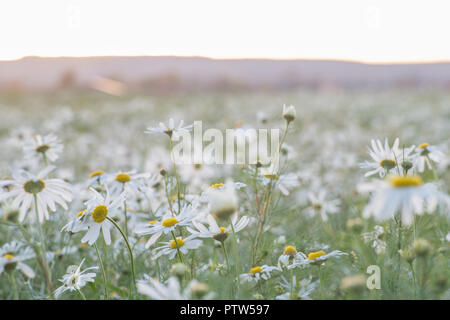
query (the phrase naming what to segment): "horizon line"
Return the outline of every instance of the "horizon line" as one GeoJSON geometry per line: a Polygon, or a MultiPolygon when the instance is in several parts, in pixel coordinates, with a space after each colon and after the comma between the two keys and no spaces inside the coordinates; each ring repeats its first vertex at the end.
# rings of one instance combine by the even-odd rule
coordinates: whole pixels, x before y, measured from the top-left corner
{"type": "Polygon", "coordinates": [[[450,59],[422,60],[379,60],[375,61],[360,59],[341,58],[331,57],[319,57],[321,58],[313,57],[250,57],[246,56],[238,57],[225,57],[201,55],[144,55],[116,55],[112,54],[110,55],[79,55],[81,56],[59,55],[44,56],[38,55],[28,55],[10,59],[0,59],[0,62],[11,62],[23,60],[29,58],[44,58],[42,59],[51,58],[75,58],[73,59],[82,58],[111,58],[115,57],[120,58],[137,58],[141,57],[156,58],[166,57],[177,58],[198,58],[214,60],[227,60],[231,61],[236,60],[256,60],[279,61],[297,61],[301,60],[308,61],[330,61],[354,63],[373,65],[383,65],[406,64],[429,64],[450,63],[450,59]]]}

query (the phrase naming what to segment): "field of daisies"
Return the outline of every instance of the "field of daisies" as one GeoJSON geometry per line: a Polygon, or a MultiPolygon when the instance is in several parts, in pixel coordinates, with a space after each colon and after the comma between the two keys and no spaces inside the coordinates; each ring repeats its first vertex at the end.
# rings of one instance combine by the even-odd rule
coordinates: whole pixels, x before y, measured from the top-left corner
{"type": "Polygon", "coordinates": [[[323,92],[192,94],[168,96],[132,95],[114,97],[92,92],[60,91],[49,93],[0,93],[0,299],[420,299],[450,299],[450,200],[449,195],[450,169],[450,91],[404,90],[342,92],[323,92]],[[280,128],[282,135],[278,168],[271,165],[176,165],[173,161],[173,138],[182,131],[190,130],[193,121],[203,121],[203,128],[280,128]]]}

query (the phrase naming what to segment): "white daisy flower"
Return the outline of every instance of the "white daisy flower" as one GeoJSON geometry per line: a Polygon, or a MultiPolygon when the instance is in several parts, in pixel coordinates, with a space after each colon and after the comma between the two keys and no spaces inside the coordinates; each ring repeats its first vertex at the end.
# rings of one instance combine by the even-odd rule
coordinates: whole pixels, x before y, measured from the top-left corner
{"type": "Polygon", "coordinates": [[[331,258],[335,258],[334,257],[338,258],[343,255],[349,255],[346,253],[338,250],[334,250],[328,253],[327,253],[323,250],[318,250],[320,251],[311,252],[307,255],[303,254],[299,255],[296,264],[302,266],[300,265],[316,264],[320,264],[331,258]]]}
{"type": "Polygon", "coordinates": [[[104,185],[106,182],[108,175],[102,170],[98,170],[94,171],[89,174],[89,179],[87,183],[88,188],[89,187],[95,185],[104,185]]]}
{"type": "Polygon", "coordinates": [[[186,288],[183,292],[177,277],[170,277],[167,281],[167,285],[165,285],[159,281],[154,279],[150,278],[146,280],[142,280],[137,282],[137,288],[138,292],[149,297],[154,300],[185,300],[189,299],[189,295],[186,288]]]}
{"type": "Polygon", "coordinates": [[[373,216],[377,221],[382,221],[394,218],[397,212],[401,215],[402,222],[408,226],[412,224],[415,214],[420,215],[427,213],[432,213],[437,207],[440,202],[444,202],[449,203],[448,197],[437,190],[436,185],[429,183],[423,183],[421,176],[400,176],[394,175],[389,178],[389,181],[374,181],[370,183],[358,185],[358,190],[363,193],[366,192],[372,192],[369,202],[363,210],[363,216],[366,218],[373,216]]]}
{"type": "Polygon", "coordinates": [[[276,297],[277,300],[311,300],[310,296],[315,289],[316,289],[319,284],[319,279],[313,282],[311,277],[303,279],[299,281],[299,289],[296,289],[297,280],[295,276],[293,277],[294,289],[291,290],[291,283],[282,276],[282,282],[279,284],[283,287],[287,289],[287,292],[283,294],[276,297]]]}
{"type": "Polygon", "coordinates": [[[263,177],[262,182],[266,186],[271,180],[274,181],[276,187],[280,190],[283,195],[288,196],[291,190],[299,186],[299,179],[296,173],[291,173],[280,175],[272,174],[270,169],[262,170],[263,177]]]}
{"type": "Polygon", "coordinates": [[[57,288],[54,293],[56,298],[57,298],[63,293],[68,290],[72,291],[79,290],[83,287],[89,282],[93,282],[96,275],[96,273],[85,273],[86,271],[93,270],[97,270],[99,267],[93,267],[87,268],[81,271],[81,267],[85,260],[84,258],[78,267],[74,266],[68,268],[68,273],[63,276],[59,281],[63,283],[63,285],[57,288]]]}
{"type": "Polygon", "coordinates": [[[261,280],[267,280],[271,277],[271,273],[274,271],[281,271],[277,266],[273,266],[263,265],[261,266],[256,266],[250,269],[251,270],[247,273],[241,274],[239,277],[241,282],[257,282],[261,280]]]}
{"type": "Polygon", "coordinates": [[[191,235],[186,238],[177,237],[175,243],[175,239],[168,242],[163,242],[162,241],[163,245],[155,249],[155,259],[156,259],[163,255],[168,255],[169,259],[173,259],[178,252],[177,248],[185,255],[191,250],[199,248],[202,244],[202,240],[195,239],[196,235],[191,235]]]}
{"type": "Polygon", "coordinates": [[[340,199],[327,200],[327,192],[325,189],[321,189],[316,192],[310,191],[307,195],[309,205],[306,209],[306,213],[311,217],[315,215],[319,213],[323,221],[328,221],[328,214],[334,214],[339,212],[340,199]]]}
{"type": "Polygon", "coordinates": [[[31,206],[34,202],[34,197],[36,197],[39,222],[42,223],[45,219],[49,219],[49,210],[53,212],[56,211],[56,203],[66,210],[68,209],[67,202],[72,201],[72,195],[71,186],[67,183],[59,179],[44,179],[46,175],[56,168],[54,166],[50,166],[40,171],[36,176],[24,170],[20,170],[12,174],[12,180],[0,180],[0,187],[6,187],[10,190],[3,193],[0,189],[0,202],[10,198],[15,197],[11,204],[14,207],[19,208],[19,221],[22,222],[31,206]]]}
{"type": "Polygon", "coordinates": [[[372,248],[374,248],[377,254],[381,254],[384,253],[387,246],[386,242],[383,239],[385,232],[383,227],[378,225],[376,225],[374,229],[374,231],[363,233],[362,236],[365,242],[370,244],[372,248]]]}
{"type": "Polygon", "coordinates": [[[12,242],[4,244],[0,249],[0,275],[4,272],[12,271],[12,270],[16,269],[20,270],[23,274],[29,278],[35,278],[35,273],[32,268],[23,262],[23,261],[31,259],[35,256],[31,248],[27,247],[23,244],[13,240],[12,242]]]}
{"type": "Polygon", "coordinates": [[[185,206],[178,215],[175,213],[166,213],[160,221],[151,221],[147,224],[138,226],[135,231],[137,235],[138,234],[143,235],[152,234],[152,237],[148,241],[144,247],[148,248],[153,244],[164,234],[168,234],[174,232],[177,227],[187,226],[191,224],[192,220],[195,216],[195,208],[190,206],[185,206]]]}
{"type": "Polygon", "coordinates": [[[179,126],[175,126],[175,121],[171,118],[170,118],[167,126],[162,122],[159,123],[159,127],[148,127],[145,133],[153,134],[156,133],[164,133],[168,135],[170,137],[174,136],[174,137],[180,132],[186,131],[190,131],[194,125],[190,125],[183,127],[184,121],[185,120],[181,120],[178,125],[179,126]]]}
{"type": "Polygon", "coordinates": [[[372,159],[372,162],[366,161],[359,166],[364,169],[370,169],[370,171],[366,172],[365,177],[371,176],[377,174],[382,177],[389,173],[393,173],[395,170],[399,170],[403,158],[407,158],[414,148],[414,146],[403,150],[399,149],[399,138],[396,138],[392,147],[389,147],[388,139],[386,137],[384,147],[380,140],[371,140],[371,145],[372,149],[368,148],[368,152],[372,159]]]}
{"type": "Polygon", "coordinates": [[[33,138],[25,143],[23,149],[25,154],[25,158],[28,159],[37,158],[35,157],[46,159],[51,162],[53,162],[58,159],[59,155],[63,151],[63,146],[60,142],[56,135],[51,133],[45,136],[37,135],[33,136],[33,138]]]}
{"type": "Polygon", "coordinates": [[[227,219],[235,213],[238,209],[238,199],[235,190],[234,184],[229,180],[225,185],[223,189],[213,188],[207,191],[208,204],[209,212],[215,217],[223,220],[227,219]]]}
{"type": "Polygon", "coordinates": [[[423,172],[426,168],[433,169],[432,163],[439,163],[445,159],[445,155],[437,146],[431,145],[427,143],[421,143],[414,151],[416,152],[412,156],[414,166],[419,172],[423,172]]]}
{"type": "Polygon", "coordinates": [[[213,238],[213,239],[221,242],[226,240],[229,234],[234,230],[235,233],[239,232],[247,226],[249,222],[249,218],[245,216],[241,217],[238,222],[238,216],[234,215],[232,218],[232,226],[224,227],[219,227],[215,219],[211,214],[206,217],[209,227],[207,228],[201,223],[195,220],[192,221],[193,226],[195,226],[197,230],[193,229],[188,226],[187,229],[190,233],[198,237],[203,238],[213,238]]]}
{"type": "Polygon", "coordinates": [[[278,263],[278,268],[283,269],[283,268],[290,269],[297,267],[301,265],[300,262],[301,262],[306,259],[306,256],[301,252],[297,252],[296,248],[293,246],[289,245],[284,248],[283,254],[279,256],[278,263]]]}
{"type": "Polygon", "coordinates": [[[82,230],[88,230],[84,237],[82,238],[81,242],[85,243],[87,241],[90,246],[95,242],[102,231],[106,244],[110,245],[111,241],[110,229],[114,225],[106,218],[109,216],[123,204],[127,196],[126,191],[115,197],[111,197],[109,190],[107,188],[105,197],[92,188],[89,189],[94,193],[94,198],[86,202],[87,210],[81,212],[80,216],[78,217],[80,222],[72,228],[72,232],[78,232],[82,230]]]}
{"type": "Polygon", "coordinates": [[[131,193],[135,194],[139,193],[140,188],[144,187],[143,179],[146,179],[150,177],[150,174],[146,173],[137,174],[135,169],[131,171],[123,172],[121,171],[115,174],[108,175],[107,181],[109,184],[111,193],[116,194],[122,192],[123,190],[127,190],[131,193]]]}

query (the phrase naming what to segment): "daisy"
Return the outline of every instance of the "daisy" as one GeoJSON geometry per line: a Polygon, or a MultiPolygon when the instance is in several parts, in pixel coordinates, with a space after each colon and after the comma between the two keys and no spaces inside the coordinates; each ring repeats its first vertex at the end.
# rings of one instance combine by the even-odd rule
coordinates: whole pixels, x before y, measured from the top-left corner
{"type": "Polygon", "coordinates": [[[177,253],[179,249],[185,256],[189,250],[195,249],[199,248],[202,244],[202,240],[195,239],[196,235],[191,235],[186,238],[177,237],[175,243],[175,239],[168,242],[163,242],[163,245],[155,249],[155,259],[156,259],[163,255],[168,255],[169,259],[173,259],[177,253]]]}
{"type": "Polygon", "coordinates": [[[432,163],[440,163],[445,157],[444,153],[436,146],[425,143],[421,143],[414,151],[416,152],[412,156],[414,166],[419,172],[423,172],[426,168],[433,169],[432,163]]]}
{"type": "Polygon", "coordinates": [[[37,157],[42,157],[45,163],[48,159],[48,161],[53,162],[58,159],[59,155],[63,151],[63,146],[60,142],[56,135],[51,133],[45,136],[37,135],[33,136],[33,139],[26,142],[23,148],[25,154],[25,158],[29,159],[37,157]]]}
{"type": "Polygon", "coordinates": [[[207,194],[208,202],[208,207],[210,212],[215,218],[222,219],[227,219],[233,215],[238,209],[238,200],[233,183],[229,181],[225,185],[223,189],[214,188],[208,190],[207,194]]]}
{"type": "Polygon", "coordinates": [[[91,270],[97,270],[99,267],[93,267],[87,268],[81,271],[81,267],[85,260],[84,258],[78,267],[74,266],[73,268],[68,267],[68,273],[63,276],[59,281],[63,283],[63,285],[57,288],[54,293],[56,298],[57,298],[63,293],[68,290],[72,291],[79,290],[83,287],[89,282],[93,282],[96,275],[96,273],[85,273],[86,271],[91,270]]]}
{"type": "Polygon", "coordinates": [[[139,193],[139,190],[144,187],[143,180],[144,179],[150,178],[150,174],[146,173],[136,174],[136,170],[132,170],[134,171],[122,172],[122,171],[115,174],[109,175],[107,180],[109,184],[111,193],[114,194],[119,193],[124,190],[127,190],[135,194],[139,193]]]}
{"type": "Polygon", "coordinates": [[[104,185],[106,181],[107,177],[107,174],[102,170],[98,170],[91,172],[89,175],[89,179],[87,183],[88,187],[95,185],[93,184],[100,185],[104,185]]]}
{"type": "Polygon", "coordinates": [[[437,207],[440,202],[444,202],[449,203],[448,197],[437,190],[436,185],[429,183],[424,183],[420,176],[401,176],[393,175],[386,181],[376,181],[358,186],[359,192],[373,192],[369,202],[363,210],[363,216],[366,218],[373,216],[377,221],[381,221],[394,218],[397,212],[400,214],[402,222],[408,226],[412,224],[415,214],[420,215],[427,213],[432,213],[437,207]]]}
{"type": "Polygon", "coordinates": [[[249,221],[248,217],[244,216],[238,221],[237,215],[232,216],[232,226],[224,227],[219,227],[216,221],[212,215],[208,215],[206,219],[209,226],[208,228],[201,223],[193,219],[193,224],[197,230],[193,229],[188,226],[187,230],[194,235],[201,238],[212,238],[217,241],[222,242],[226,240],[230,232],[234,231],[236,233],[242,230],[248,225],[249,221]]]}
{"type": "Polygon", "coordinates": [[[383,239],[385,232],[383,227],[378,225],[376,225],[374,229],[374,231],[363,233],[362,236],[365,242],[370,244],[372,248],[374,248],[377,254],[381,254],[384,253],[387,246],[386,242],[383,239]]]}
{"type": "Polygon", "coordinates": [[[137,282],[137,288],[138,292],[149,297],[154,300],[184,300],[189,299],[188,290],[182,291],[178,278],[174,277],[170,277],[167,281],[167,285],[165,285],[159,281],[149,277],[147,280],[142,280],[137,282]]]}
{"type": "Polygon", "coordinates": [[[23,262],[23,261],[31,259],[35,256],[31,248],[25,246],[21,243],[17,242],[14,239],[12,242],[4,244],[0,249],[0,275],[4,272],[12,271],[16,269],[20,270],[23,274],[29,278],[35,278],[35,273],[32,268],[23,262]]]}
{"type": "Polygon", "coordinates": [[[359,166],[364,169],[370,169],[370,171],[366,172],[365,177],[371,176],[377,174],[382,177],[389,173],[393,173],[397,168],[399,171],[400,164],[403,158],[405,158],[411,153],[415,146],[402,150],[399,149],[399,138],[396,138],[392,147],[389,147],[388,140],[386,137],[384,147],[380,140],[371,140],[371,145],[372,149],[368,148],[368,152],[372,159],[372,162],[366,161],[359,166]]]}
{"type": "Polygon", "coordinates": [[[261,280],[261,279],[266,280],[267,280],[271,277],[271,273],[274,271],[280,271],[279,267],[273,266],[263,265],[261,266],[256,266],[250,269],[251,270],[247,273],[243,274],[240,275],[240,281],[243,282],[257,282],[261,280]]]}
{"type": "Polygon", "coordinates": [[[293,246],[289,245],[284,248],[283,254],[279,256],[278,263],[278,267],[281,269],[285,268],[290,269],[294,268],[300,265],[300,262],[304,260],[307,257],[301,252],[297,252],[296,248],[293,246]]]}
{"type": "Polygon", "coordinates": [[[262,183],[265,185],[269,184],[271,180],[275,181],[275,186],[280,190],[283,195],[287,196],[290,194],[290,190],[291,190],[299,186],[299,180],[298,176],[294,173],[291,173],[280,175],[279,176],[270,172],[270,168],[269,170],[264,170],[262,171],[263,177],[262,183]]]}
{"type": "Polygon", "coordinates": [[[88,230],[87,232],[81,241],[83,243],[88,242],[89,246],[95,242],[102,231],[106,244],[110,245],[111,239],[110,230],[113,224],[106,218],[115,212],[123,203],[127,196],[126,190],[118,196],[113,198],[110,194],[109,189],[106,189],[106,195],[105,197],[92,188],[89,189],[94,193],[94,197],[90,200],[86,202],[87,209],[79,214],[79,223],[71,229],[74,233],[83,230],[88,230]]]}
{"type": "Polygon", "coordinates": [[[159,127],[148,127],[145,133],[153,134],[154,133],[164,133],[168,135],[169,137],[176,136],[179,132],[183,132],[190,131],[194,125],[190,125],[183,127],[184,121],[185,120],[181,120],[178,125],[179,126],[175,126],[175,121],[171,118],[170,118],[167,126],[162,122],[159,123],[159,127]]]}
{"type": "Polygon", "coordinates": [[[298,265],[319,264],[326,261],[327,260],[334,257],[338,258],[343,255],[347,255],[347,253],[338,250],[334,250],[329,253],[327,253],[323,250],[318,250],[320,251],[310,252],[308,255],[302,254],[298,256],[298,262],[295,263],[298,265]]]}
{"type": "Polygon", "coordinates": [[[136,234],[145,235],[152,234],[152,237],[148,241],[144,247],[148,248],[153,244],[164,234],[173,233],[177,227],[180,227],[190,225],[195,215],[195,208],[188,206],[184,206],[179,215],[170,213],[170,212],[165,214],[160,221],[151,221],[147,224],[138,226],[135,230],[136,234]]]}
{"type": "Polygon", "coordinates": [[[71,186],[65,182],[59,179],[44,179],[48,174],[56,168],[53,166],[49,166],[35,175],[33,175],[27,171],[21,170],[12,173],[12,180],[0,180],[0,187],[8,187],[9,191],[3,192],[0,189],[0,202],[10,198],[15,197],[11,204],[14,207],[19,208],[19,221],[22,222],[31,206],[35,200],[37,207],[38,222],[42,223],[45,219],[49,220],[49,210],[53,212],[56,211],[56,203],[66,210],[68,209],[67,202],[72,201],[72,195],[71,186]]]}
{"type": "Polygon", "coordinates": [[[319,279],[313,282],[311,275],[309,278],[303,279],[299,282],[299,291],[296,291],[295,284],[297,283],[295,275],[293,278],[294,287],[291,291],[291,283],[282,276],[282,282],[279,284],[287,290],[287,292],[283,294],[276,297],[277,300],[311,300],[310,296],[315,289],[316,289],[319,284],[319,279]]]}
{"type": "Polygon", "coordinates": [[[324,189],[320,189],[319,191],[315,192],[312,191],[307,194],[309,205],[306,209],[306,213],[310,215],[311,217],[315,215],[319,213],[323,221],[327,221],[328,217],[327,214],[336,214],[339,210],[340,200],[338,199],[331,200],[327,200],[327,191],[324,189]]]}

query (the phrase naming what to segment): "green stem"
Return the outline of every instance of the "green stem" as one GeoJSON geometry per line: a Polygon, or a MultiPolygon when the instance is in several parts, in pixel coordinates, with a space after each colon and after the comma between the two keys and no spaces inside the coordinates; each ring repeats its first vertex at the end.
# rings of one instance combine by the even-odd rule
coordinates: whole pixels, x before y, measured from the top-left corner
{"type": "Polygon", "coordinates": [[[177,254],[181,263],[184,263],[182,256],[182,255],[179,248],[177,239],[174,232],[172,230],[171,233],[173,237],[176,247],[177,251],[177,254]]]}
{"type": "Polygon", "coordinates": [[[80,294],[83,299],[83,300],[87,300],[85,296],[80,289],[77,289],[78,293],[80,294]]]}
{"type": "Polygon", "coordinates": [[[108,299],[109,297],[107,290],[107,285],[108,283],[106,273],[102,259],[96,243],[94,243],[94,245],[101,269],[104,283],[104,289],[105,299],[108,299]]]}
{"type": "Polygon", "coordinates": [[[174,172],[175,177],[177,186],[178,207],[178,213],[180,213],[181,207],[180,186],[179,179],[178,175],[177,170],[174,153],[173,149],[174,149],[172,138],[170,135],[170,142],[171,156],[173,164],[174,172]]]}
{"type": "Polygon", "coordinates": [[[130,257],[130,261],[132,277],[133,287],[135,291],[136,289],[136,282],[135,275],[134,260],[132,250],[128,240],[126,236],[120,227],[114,220],[107,216],[106,218],[118,229],[122,236],[126,244],[127,248],[129,252],[130,257]]]}
{"type": "Polygon", "coordinates": [[[223,250],[226,262],[228,271],[230,271],[230,267],[228,255],[226,248],[224,244],[224,241],[221,241],[221,245],[223,250]]]}
{"type": "Polygon", "coordinates": [[[232,233],[234,241],[234,246],[235,264],[235,268],[236,290],[236,298],[239,291],[239,285],[240,287],[239,278],[240,266],[239,247],[237,241],[236,233],[235,232],[233,223],[231,217],[230,218],[230,223],[232,231],[232,233]]]}
{"type": "Polygon", "coordinates": [[[17,287],[16,280],[14,276],[13,271],[9,271],[8,274],[10,281],[13,292],[13,299],[15,300],[19,300],[19,296],[17,287]]]}
{"type": "Polygon", "coordinates": [[[41,266],[43,270],[45,281],[46,279],[46,285],[48,293],[51,298],[54,298],[52,286],[51,273],[49,272],[49,268],[46,256],[46,247],[45,240],[41,224],[39,220],[38,206],[37,199],[37,195],[33,194],[34,201],[35,215],[37,220],[36,221],[38,226],[38,230],[40,238],[40,254],[42,262],[41,266]]]}

